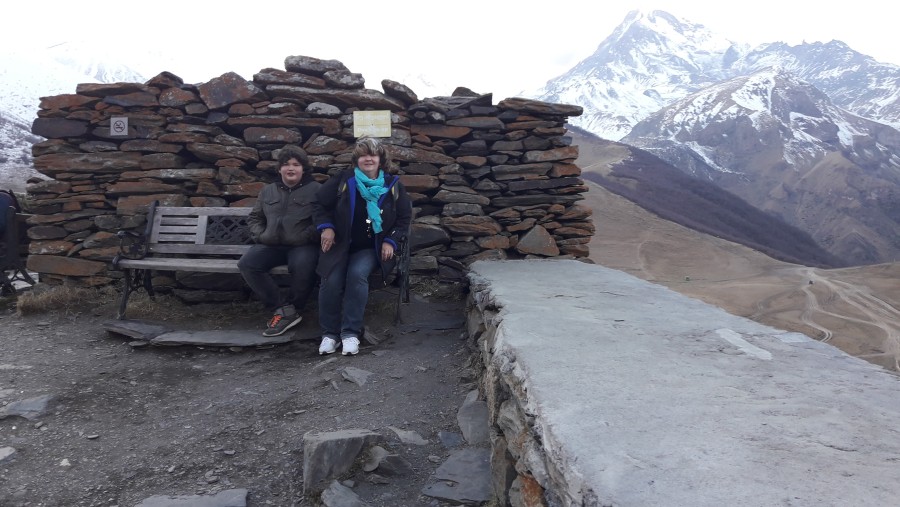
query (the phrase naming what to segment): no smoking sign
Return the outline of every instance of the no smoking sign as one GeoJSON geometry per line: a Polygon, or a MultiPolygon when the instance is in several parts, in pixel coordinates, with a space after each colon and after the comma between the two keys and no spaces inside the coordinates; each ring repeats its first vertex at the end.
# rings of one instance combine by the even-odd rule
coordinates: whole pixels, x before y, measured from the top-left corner
{"type": "Polygon", "coordinates": [[[129,130],[127,117],[110,117],[110,136],[127,136],[129,130]]]}

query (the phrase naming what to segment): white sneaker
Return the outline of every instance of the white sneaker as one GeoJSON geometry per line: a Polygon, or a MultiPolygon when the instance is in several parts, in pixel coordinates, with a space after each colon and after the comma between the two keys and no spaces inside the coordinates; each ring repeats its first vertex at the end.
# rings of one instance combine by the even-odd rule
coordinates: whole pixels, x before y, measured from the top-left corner
{"type": "Polygon", "coordinates": [[[356,355],[359,351],[359,346],[360,342],[358,338],[354,336],[350,336],[348,337],[342,338],[342,355],[356,355]]]}
{"type": "Polygon", "coordinates": [[[337,347],[337,341],[333,337],[327,336],[323,336],[319,349],[319,355],[331,354],[335,352],[337,347]]]}

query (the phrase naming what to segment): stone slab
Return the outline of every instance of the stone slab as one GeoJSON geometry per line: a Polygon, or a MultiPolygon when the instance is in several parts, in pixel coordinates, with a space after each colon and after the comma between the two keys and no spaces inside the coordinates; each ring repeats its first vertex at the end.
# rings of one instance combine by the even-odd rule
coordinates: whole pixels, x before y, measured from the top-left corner
{"type": "Polygon", "coordinates": [[[432,481],[421,490],[424,495],[441,500],[469,505],[479,505],[491,499],[492,492],[490,466],[491,449],[483,448],[466,448],[454,452],[435,472],[432,481]]]}
{"type": "Polygon", "coordinates": [[[492,360],[514,382],[519,382],[526,397],[524,410],[533,416],[547,456],[547,466],[558,470],[566,485],[562,500],[565,505],[717,506],[724,505],[893,505],[900,495],[900,377],[804,335],[771,328],[616,270],[571,260],[478,261],[470,266],[471,289],[480,306],[499,309],[492,360]]]}
{"type": "Polygon", "coordinates": [[[153,345],[191,345],[233,347],[255,347],[287,343],[293,340],[291,331],[276,337],[263,337],[260,331],[240,330],[215,330],[209,331],[179,330],[160,334],[149,341],[153,345]]]}

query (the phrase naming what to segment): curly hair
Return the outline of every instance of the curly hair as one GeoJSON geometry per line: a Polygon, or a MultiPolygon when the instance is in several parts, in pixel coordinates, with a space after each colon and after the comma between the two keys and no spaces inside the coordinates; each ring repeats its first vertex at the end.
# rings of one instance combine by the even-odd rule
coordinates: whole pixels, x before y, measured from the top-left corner
{"type": "Polygon", "coordinates": [[[359,158],[366,155],[374,155],[379,157],[379,168],[387,172],[390,169],[391,159],[390,155],[383,144],[378,139],[370,137],[362,137],[357,140],[356,145],[352,153],[352,163],[353,167],[357,167],[359,158]]]}

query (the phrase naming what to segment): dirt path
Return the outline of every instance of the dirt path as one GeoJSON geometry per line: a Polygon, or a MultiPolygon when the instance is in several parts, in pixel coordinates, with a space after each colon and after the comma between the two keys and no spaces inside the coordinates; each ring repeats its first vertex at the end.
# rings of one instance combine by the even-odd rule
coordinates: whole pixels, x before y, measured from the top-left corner
{"type": "MultiPolygon", "coordinates": [[[[0,448],[15,448],[15,454],[0,464],[0,505],[7,507],[42,506],[132,506],[153,495],[196,495],[236,488],[248,488],[248,505],[306,506],[316,504],[302,493],[302,438],[305,432],[359,428],[381,433],[387,449],[400,454],[414,469],[409,475],[377,479],[359,470],[352,475],[354,493],[373,506],[441,505],[419,493],[433,472],[451,452],[438,437],[441,432],[457,434],[456,412],[473,385],[465,365],[468,355],[462,333],[462,302],[431,305],[415,304],[405,310],[405,323],[393,327],[385,317],[369,317],[367,321],[387,338],[377,346],[365,345],[358,356],[318,356],[312,323],[304,321],[296,332],[298,339],[287,344],[259,349],[226,349],[189,346],[132,348],[129,339],[102,331],[101,322],[113,315],[114,305],[92,309],[72,309],[28,317],[17,316],[7,305],[0,318],[0,405],[45,396],[52,400],[45,412],[29,420],[21,417],[0,418],[0,448]],[[403,445],[395,429],[415,432],[429,442],[425,445],[403,445]],[[348,380],[348,372],[365,377],[364,383],[348,380]]],[[[190,308],[186,318],[175,313],[165,324],[195,329],[227,329],[256,325],[259,315],[235,315],[231,321],[210,315],[223,313],[203,305],[190,308]]]]}
{"type": "Polygon", "coordinates": [[[815,269],[775,260],[749,248],[685,228],[662,219],[588,181],[591,189],[583,203],[592,209],[596,233],[589,243],[591,259],[598,264],[623,271],[648,281],[661,284],[679,292],[774,327],[803,333],[896,372],[900,369],[900,263],[829,270],[815,269]]]}
{"type": "MultiPolygon", "coordinates": [[[[811,282],[803,288],[807,296],[807,307],[804,312],[808,319],[803,321],[812,324],[812,316],[817,312],[848,321],[872,326],[883,331],[884,352],[875,354],[867,354],[863,357],[889,356],[893,357],[895,369],[900,370],[900,324],[900,311],[889,303],[871,293],[869,287],[831,279],[820,275],[815,268],[803,268],[802,272],[811,282]],[[839,308],[841,303],[862,314],[863,318],[856,317],[849,312],[832,311],[823,309],[815,293],[811,290],[813,286],[823,287],[828,291],[824,298],[830,308],[839,308]]],[[[823,341],[829,341],[833,335],[830,330],[816,326],[827,333],[823,341]]]]}

